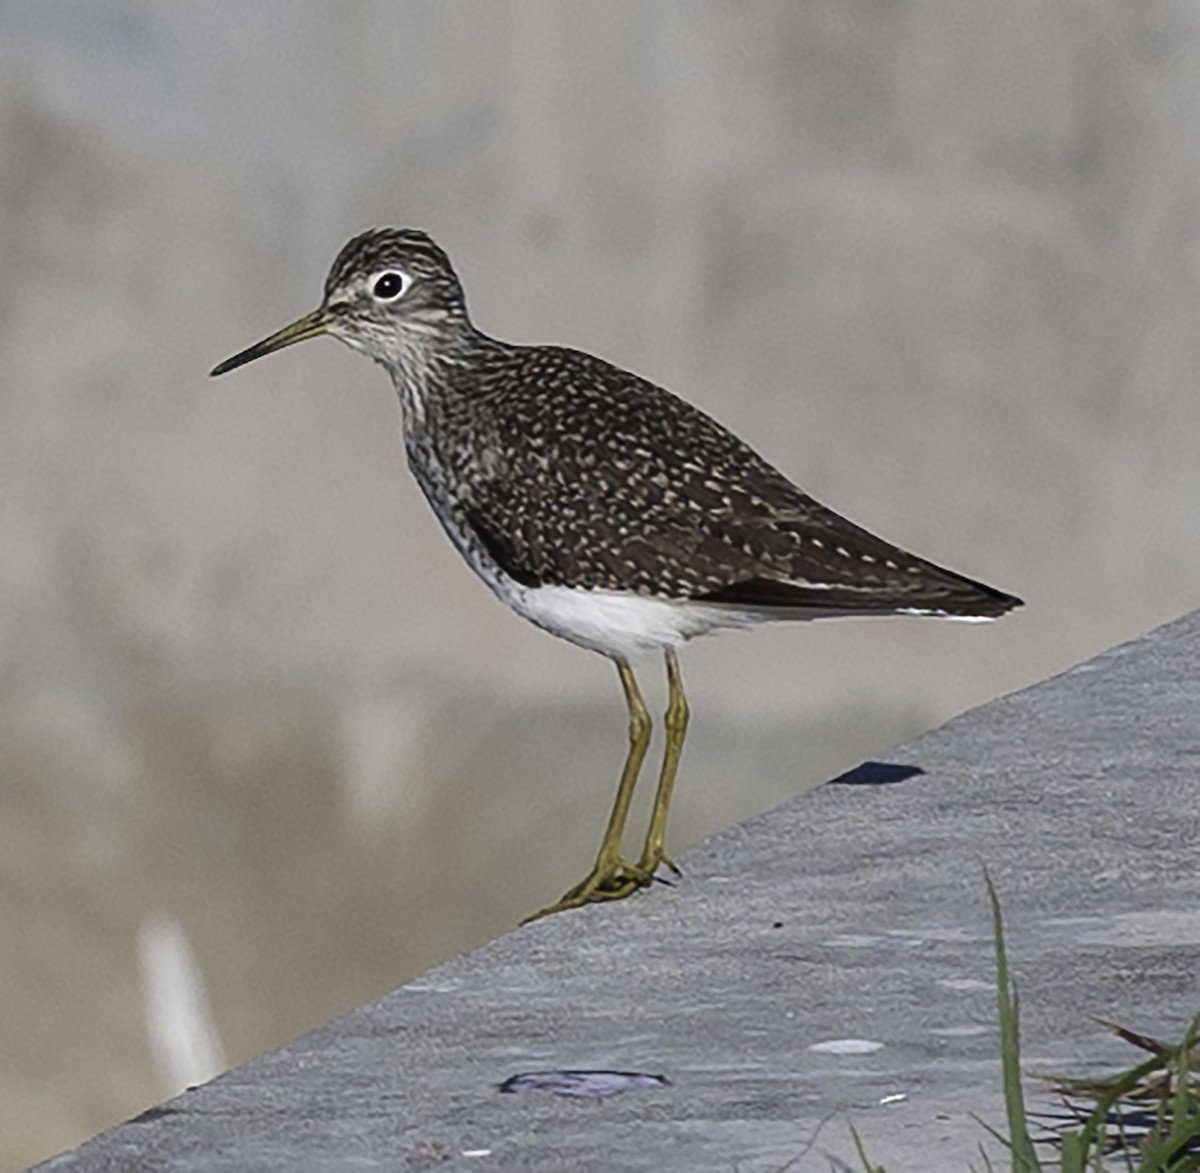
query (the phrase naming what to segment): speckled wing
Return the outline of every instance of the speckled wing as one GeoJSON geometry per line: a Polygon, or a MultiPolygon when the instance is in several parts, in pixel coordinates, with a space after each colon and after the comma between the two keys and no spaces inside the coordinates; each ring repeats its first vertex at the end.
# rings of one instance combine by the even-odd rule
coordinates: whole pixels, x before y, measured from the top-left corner
{"type": "Polygon", "coordinates": [[[895,548],[818,504],[716,421],[663,389],[579,351],[540,347],[513,349],[510,370],[494,372],[475,403],[477,435],[487,436],[484,454],[475,453],[466,518],[488,552],[508,575],[527,586],[558,584],[768,611],[776,614],[929,612],[963,616],[995,616],[1019,604],[1019,600],[895,548]]]}

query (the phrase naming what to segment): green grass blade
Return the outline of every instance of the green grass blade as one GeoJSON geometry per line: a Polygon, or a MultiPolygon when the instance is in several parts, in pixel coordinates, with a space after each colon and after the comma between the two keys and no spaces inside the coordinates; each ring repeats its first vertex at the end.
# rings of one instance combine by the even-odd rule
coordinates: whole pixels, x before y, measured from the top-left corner
{"type": "Polygon", "coordinates": [[[1073,1131],[1063,1133],[1060,1138],[1061,1173],[1086,1173],[1087,1159],[1087,1149],[1080,1132],[1073,1131]]]}
{"type": "Polygon", "coordinates": [[[865,1173],[886,1173],[884,1167],[872,1164],[867,1155],[863,1144],[860,1137],[853,1125],[851,1123],[850,1130],[859,1159],[862,1161],[865,1173]]]}
{"type": "Polygon", "coordinates": [[[1120,1100],[1127,1098],[1130,1093],[1142,1086],[1147,1077],[1164,1066],[1165,1060],[1162,1056],[1155,1056],[1144,1063],[1125,1072],[1112,1082],[1107,1092],[1099,1098],[1084,1124],[1082,1139],[1086,1149],[1101,1155],[1104,1151],[1108,1117],[1120,1100]]]}
{"type": "Polygon", "coordinates": [[[996,966],[1003,1086],[1010,1140],[1013,1173],[1036,1173],[1041,1167],[1029,1134],[1021,1080],[1019,1028],[1019,996],[1010,986],[1000,906],[990,875],[985,867],[984,874],[992,912],[996,966]]]}
{"type": "Polygon", "coordinates": [[[1200,1154],[1189,1151],[1200,1137],[1200,1104],[1196,1100],[1197,1089],[1191,1075],[1191,1068],[1200,1027],[1200,1015],[1190,1025],[1182,1042],[1162,1056],[1162,1062],[1175,1084],[1169,1100],[1164,1098],[1159,1107],[1159,1126],[1154,1137],[1143,1144],[1141,1169],[1167,1173],[1189,1173],[1200,1168],[1200,1154]]]}

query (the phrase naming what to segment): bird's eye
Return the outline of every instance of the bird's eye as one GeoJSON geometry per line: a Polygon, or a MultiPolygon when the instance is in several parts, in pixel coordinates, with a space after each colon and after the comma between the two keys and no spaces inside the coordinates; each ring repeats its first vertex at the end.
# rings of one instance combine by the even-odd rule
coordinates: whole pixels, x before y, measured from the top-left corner
{"type": "Polygon", "coordinates": [[[372,296],[377,300],[383,302],[393,302],[402,296],[412,284],[412,280],[409,275],[399,270],[389,270],[379,274],[372,279],[371,286],[372,296]]]}

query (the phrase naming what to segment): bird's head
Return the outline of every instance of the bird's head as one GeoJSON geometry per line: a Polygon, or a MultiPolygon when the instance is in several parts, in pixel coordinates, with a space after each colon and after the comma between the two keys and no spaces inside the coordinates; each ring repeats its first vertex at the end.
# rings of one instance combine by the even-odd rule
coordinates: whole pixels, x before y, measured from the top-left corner
{"type": "Polygon", "coordinates": [[[469,327],[462,288],[446,254],[422,231],[412,229],[374,228],[352,239],[341,249],[327,277],[322,304],[314,311],[216,366],[211,373],[219,375],[292,344],[322,334],[331,335],[393,369],[404,369],[422,352],[459,328],[469,327]]]}

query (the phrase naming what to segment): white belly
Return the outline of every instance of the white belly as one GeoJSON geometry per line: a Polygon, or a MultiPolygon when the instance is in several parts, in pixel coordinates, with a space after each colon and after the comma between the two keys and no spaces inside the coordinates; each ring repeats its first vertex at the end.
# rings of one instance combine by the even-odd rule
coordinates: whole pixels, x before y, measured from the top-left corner
{"type": "Polygon", "coordinates": [[[507,579],[493,588],[519,614],[545,630],[585,648],[623,660],[675,647],[694,637],[725,627],[745,627],[767,617],[695,602],[679,602],[602,590],[590,590],[560,586],[525,587],[507,579]]]}

